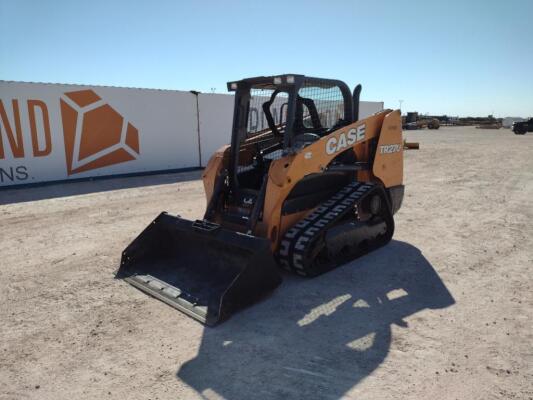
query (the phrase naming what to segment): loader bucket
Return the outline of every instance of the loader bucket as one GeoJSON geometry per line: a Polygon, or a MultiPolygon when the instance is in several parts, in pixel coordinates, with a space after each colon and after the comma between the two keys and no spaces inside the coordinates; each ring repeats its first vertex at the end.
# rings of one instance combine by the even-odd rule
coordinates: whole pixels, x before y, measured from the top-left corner
{"type": "Polygon", "coordinates": [[[281,278],[277,270],[268,240],[224,229],[218,225],[205,221],[190,221],[164,213],[162,213],[123,251],[120,267],[115,277],[124,279],[132,285],[172,306],[207,325],[211,326],[229,317],[236,311],[262,298],[280,284],[281,278]]]}

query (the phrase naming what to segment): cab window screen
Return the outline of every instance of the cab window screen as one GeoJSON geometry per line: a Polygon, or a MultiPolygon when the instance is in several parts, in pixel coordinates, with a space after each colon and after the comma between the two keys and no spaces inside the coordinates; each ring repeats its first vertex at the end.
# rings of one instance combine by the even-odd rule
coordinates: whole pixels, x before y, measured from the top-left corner
{"type": "Polygon", "coordinates": [[[250,98],[248,111],[247,132],[247,137],[249,138],[259,134],[268,132],[270,129],[263,105],[271,101],[272,100],[272,104],[265,111],[271,115],[277,130],[281,132],[284,128],[284,125],[286,121],[288,94],[285,92],[277,92],[273,99],[272,96],[275,92],[275,89],[252,88],[250,92],[250,98]]]}
{"type": "Polygon", "coordinates": [[[301,124],[307,128],[322,128],[329,129],[336,125],[338,121],[345,119],[344,110],[344,99],[341,91],[338,86],[322,86],[319,82],[313,81],[306,81],[300,89],[298,93],[298,98],[302,111],[302,119],[301,124]],[[315,109],[319,120],[318,122],[313,114],[313,106],[315,109]],[[321,127],[313,126],[319,122],[321,127]]]}

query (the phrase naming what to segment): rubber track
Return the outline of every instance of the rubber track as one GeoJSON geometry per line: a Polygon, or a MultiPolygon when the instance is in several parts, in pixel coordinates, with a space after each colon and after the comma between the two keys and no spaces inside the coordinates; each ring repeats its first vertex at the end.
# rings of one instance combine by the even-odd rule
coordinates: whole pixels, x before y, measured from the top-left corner
{"type": "Polygon", "coordinates": [[[321,234],[340,220],[347,214],[351,212],[355,213],[355,207],[365,195],[377,186],[372,183],[353,182],[344,187],[331,198],[319,206],[305,218],[297,223],[287,231],[281,241],[278,256],[279,264],[285,269],[296,273],[303,276],[309,276],[308,266],[304,265],[305,254],[309,247],[321,234]]]}

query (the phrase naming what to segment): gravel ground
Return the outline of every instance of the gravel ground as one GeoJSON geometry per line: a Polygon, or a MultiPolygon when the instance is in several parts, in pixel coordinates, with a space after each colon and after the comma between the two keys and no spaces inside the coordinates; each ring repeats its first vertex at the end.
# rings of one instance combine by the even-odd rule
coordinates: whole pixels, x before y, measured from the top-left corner
{"type": "Polygon", "coordinates": [[[312,281],[284,275],[284,283],[271,297],[215,328],[207,328],[114,277],[122,249],[163,209],[190,218],[201,217],[205,204],[199,172],[79,183],[0,191],[0,399],[311,399],[533,399],[533,134],[517,137],[508,130],[483,130],[471,128],[442,128],[438,131],[405,132],[406,139],[420,142],[421,150],[406,152],[405,169],[406,197],[397,217],[395,238],[388,246],[312,281]]]}

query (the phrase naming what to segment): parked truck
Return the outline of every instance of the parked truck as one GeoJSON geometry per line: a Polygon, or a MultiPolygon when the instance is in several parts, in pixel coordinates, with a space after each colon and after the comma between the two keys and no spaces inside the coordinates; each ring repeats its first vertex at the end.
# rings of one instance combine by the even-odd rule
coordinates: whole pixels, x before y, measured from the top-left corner
{"type": "Polygon", "coordinates": [[[513,132],[518,135],[522,135],[528,132],[533,132],[533,118],[529,118],[527,121],[513,122],[512,127],[513,132]]]}

